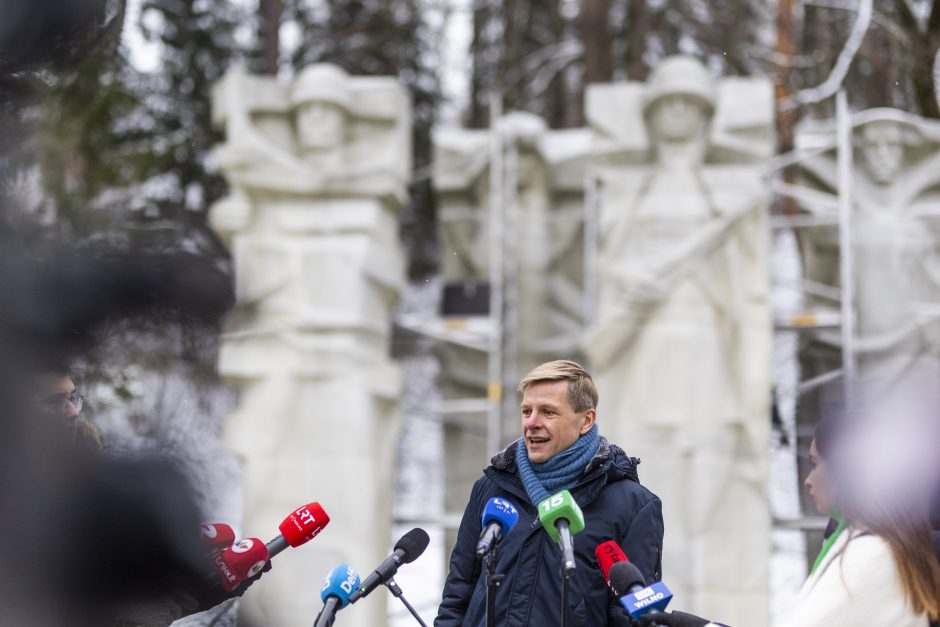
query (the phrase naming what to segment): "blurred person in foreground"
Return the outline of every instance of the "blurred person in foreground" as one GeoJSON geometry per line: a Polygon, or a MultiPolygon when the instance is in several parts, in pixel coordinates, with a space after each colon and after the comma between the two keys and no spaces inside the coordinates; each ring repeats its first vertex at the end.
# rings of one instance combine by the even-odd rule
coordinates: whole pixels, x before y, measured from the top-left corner
{"type": "Polygon", "coordinates": [[[596,409],[598,393],[592,378],[578,363],[562,360],[540,364],[522,379],[518,389],[523,395],[520,409],[522,436],[495,457],[474,486],[457,535],[435,627],[475,627],[485,625],[485,574],[475,552],[484,508],[490,497],[500,497],[516,505],[520,520],[501,542],[496,568],[505,578],[496,591],[496,614],[498,624],[539,627],[559,623],[561,597],[560,550],[538,522],[537,504],[555,493],[567,488],[583,512],[586,528],[574,537],[577,570],[570,583],[570,617],[573,625],[630,625],[629,618],[607,585],[595,559],[595,548],[606,540],[615,540],[648,581],[660,580],[663,527],[661,500],[640,484],[636,468],[638,461],[599,435],[596,409]]]}
{"type": "MultiPolygon", "coordinates": [[[[931,437],[935,432],[929,421],[900,419],[890,420],[856,417],[825,420],[818,425],[810,449],[811,471],[804,482],[819,512],[832,518],[821,550],[801,590],[797,605],[783,627],[829,627],[833,625],[872,625],[898,627],[925,627],[936,624],[940,610],[940,568],[930,524],[929,499],[936,467],[928,458],[935,457],[936,440],[931,437]]],[[[638,623],[643,627],[700,627],[709,623],[706,619],[680,613],[644,617],[638,623]]]]}
{"type": "Polygon", "coordinates": [[[61,428],[64,437],[73,441],[79,449],[93,452],[102,451],[103,445],[100,434],[95,426],[81,415],[84,400],[84,396],[78,393],[68,368],[63,365],[53,364],[33,377],[31,389],[31,402],[41,419],[46,419],[56,428],[61,428]]]}
{"type": "Polygon", "coordinates": [[[940,618],[940,568],[934,546],[929,516],[930,471],[922,464],[930,454],[921,447],[932,430],[921,421],[886,420],[859,417],[848,419],[829,419],[818,425],[810,452],[812,469],[805,483],[820,513],[829,515],[837,522],[834,531],[828,536],[800,594],[800,601],[785,627],[805,627],[840,623],[924,627],[940,618]]]}

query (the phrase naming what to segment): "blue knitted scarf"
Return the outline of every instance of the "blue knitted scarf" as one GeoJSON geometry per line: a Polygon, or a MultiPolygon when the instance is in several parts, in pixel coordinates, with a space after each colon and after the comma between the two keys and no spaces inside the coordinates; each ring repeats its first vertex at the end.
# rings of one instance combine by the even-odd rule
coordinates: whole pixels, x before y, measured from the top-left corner
{"type": "Polygon", "coordinates": [[[599,428],[595,423],[590,430],[569,447],[554,457],[543,463],[532,463],[529,459],[524,438],[517,439],[516,464],[523,484],[532,504],[536,506],[542,501],[561,490],[574,487],[600,446],[599,428]]]}

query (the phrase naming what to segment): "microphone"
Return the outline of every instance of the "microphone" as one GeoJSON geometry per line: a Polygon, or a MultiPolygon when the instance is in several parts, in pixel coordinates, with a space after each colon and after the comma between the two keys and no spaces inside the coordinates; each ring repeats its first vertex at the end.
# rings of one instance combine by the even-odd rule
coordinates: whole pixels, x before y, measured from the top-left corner
{"type": "Polygon", "coordinates": [[[360,577],[356,571],[346,564],[340,564],[332,569],[323,582],[320,595],[324,605],[317,617],[314,627],[325,627],[332,624],[336,612],[349,604],[349,596],[360,586],[360,577]]]}
{"type": "Polygon", "coordinates": [[[610,570],[610,584],[616,594],[620,595],[620,602],[634,620],[646,614],[663,612],[673,596],[666,585],[661,581],[645,587],[643,575],[636,566],[627,561],[614,563],[610,570]]]}
{"type": "Polygon", "coordinates": [[[217,524],[205,524],[201,525],[201,539],[205,547],[211,551],[221,550],[235,542],[236,537],[232,527],[222,522],[217,524]]]}
{"type": "MultiPolygon", "coordinates": [[[[600,544],[596,547],[595,554],[599,567],[605,580],[610,587],[611,585],[610,570],[615,563],[628,561],[620,546],[611,539],[600,544]]],[[[623,593],[618,594],[617,591],[613,591],[619,596],[623,593]]]]}
{"type": "Polygon", "coordinates": [[[483,527],[476,549],[476,556],[482,557],[490,553],[502,539],[517,523],[519,515],[515,507],[507,500],[492,496],[486,504],[483,511],[481,523],[483,527]]]}
{"type": "Polygon", "coordinates": [[[568,490],[563,490],[539,503],[538,509],[539,519],[551,538],[559,544],[563,557],[563,569],[566,578],[572,576],[576,568],[572,535],[584,530],[585,524],[583,513],[568,490]]]}
{"type": "Polygon", "coordinates": [[[349,603],[354,603],[372,592],[378,585],[386,583],[392,579],[401,565],[411,563],[424,552],[429,543],[429,536],[422,528],[414,528],[403,536],[395,545],[393,553],[369,575],[359,588],[349,597],[349,603]]]}
{"type": "Polygon", "coordinates": [[[280,534],[266,544],[271,558],[283,551],[289,546],[298,547],[311,540],[323,530],[331,520],[318,502],[312,502],[297,509],[285,518],[279,526],[280,534]]]}
{"type": "Polygon", "coordinates": [[[240,540],[213,556],[213,564],[219,577],[222,588],[227,592],[233,592],[244,580],[252,578],[261,571],[269,559],[269,553],[265,544],[259,538],[249,538],[240,540]]]}

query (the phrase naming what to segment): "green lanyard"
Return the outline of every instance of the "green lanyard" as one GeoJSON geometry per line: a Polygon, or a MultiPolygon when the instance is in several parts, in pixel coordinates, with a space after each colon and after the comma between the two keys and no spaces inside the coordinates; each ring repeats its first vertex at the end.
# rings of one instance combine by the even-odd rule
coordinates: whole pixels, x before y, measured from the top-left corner
{"type": "Polygon", "coordinates": [[[827,512],[839,523],[833,532],[824,542],[820,552],[810,572],[810,576],[814,573],[840,535],[846,529],[846,524],[845,519],[838,507],[834,506],[827,512]]]}

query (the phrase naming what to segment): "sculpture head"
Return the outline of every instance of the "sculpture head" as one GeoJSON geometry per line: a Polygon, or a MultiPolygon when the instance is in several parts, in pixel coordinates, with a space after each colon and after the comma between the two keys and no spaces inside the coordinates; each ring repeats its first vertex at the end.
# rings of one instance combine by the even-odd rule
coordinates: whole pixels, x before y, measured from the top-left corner
{"type": "Polygon", "coordinates": [[[518,187],[523,188],[537,186],[541,183],[545,173],[545,163],[539,148],[539,140],[547,128],[545,121],[541,118],[533,114],[524,112],[514,111],[504,116],[499,123],[499,130],[507,140],[515,143],[518,149],[517,175],[518,187]]]}
{"type": "Polygon", "coordinates": [[[665,59],[654,69],[648,81],[643,101],[645,119],[654,141],[663,141],[676,143],[692,141],[701,136],[712,116],[717,98],[715,81],[701,62],[690,56],[679,55],[665,59]]]}
{"type": "Polygon", "coordinates": [[[501,118],[499,122],[499,131],[507,142],[515,143],[518,153],[518,160],[516,164],[516,180],[519,188],[527,188],[537,186],[541,183],[545,175],[545,161],[539,148],[539,140],[548,128],[543,119],[536,115],[519,111],[512,111],[501,118]]]}
{"type": "Polygon", "coordinates": [[[306,67],[296,78],[291,93],[291,104],[294,109],[297,132],[300,146],[303,152],[321,152],[339,147],[344,143],[348,116],[351,104],[351,97],[348,86],[348,75],[338,67],[328,64],[317,64],[306,67]]]}
{"type": "Polygon", "coordinates": [[[906,146],[916,142],[916,131],[896,119],[881,119],[871,121],[856,128],[856,143],[861,151],[863,164],[872,180],[879,185],[889,185],[904,165],[906,146]]]}

